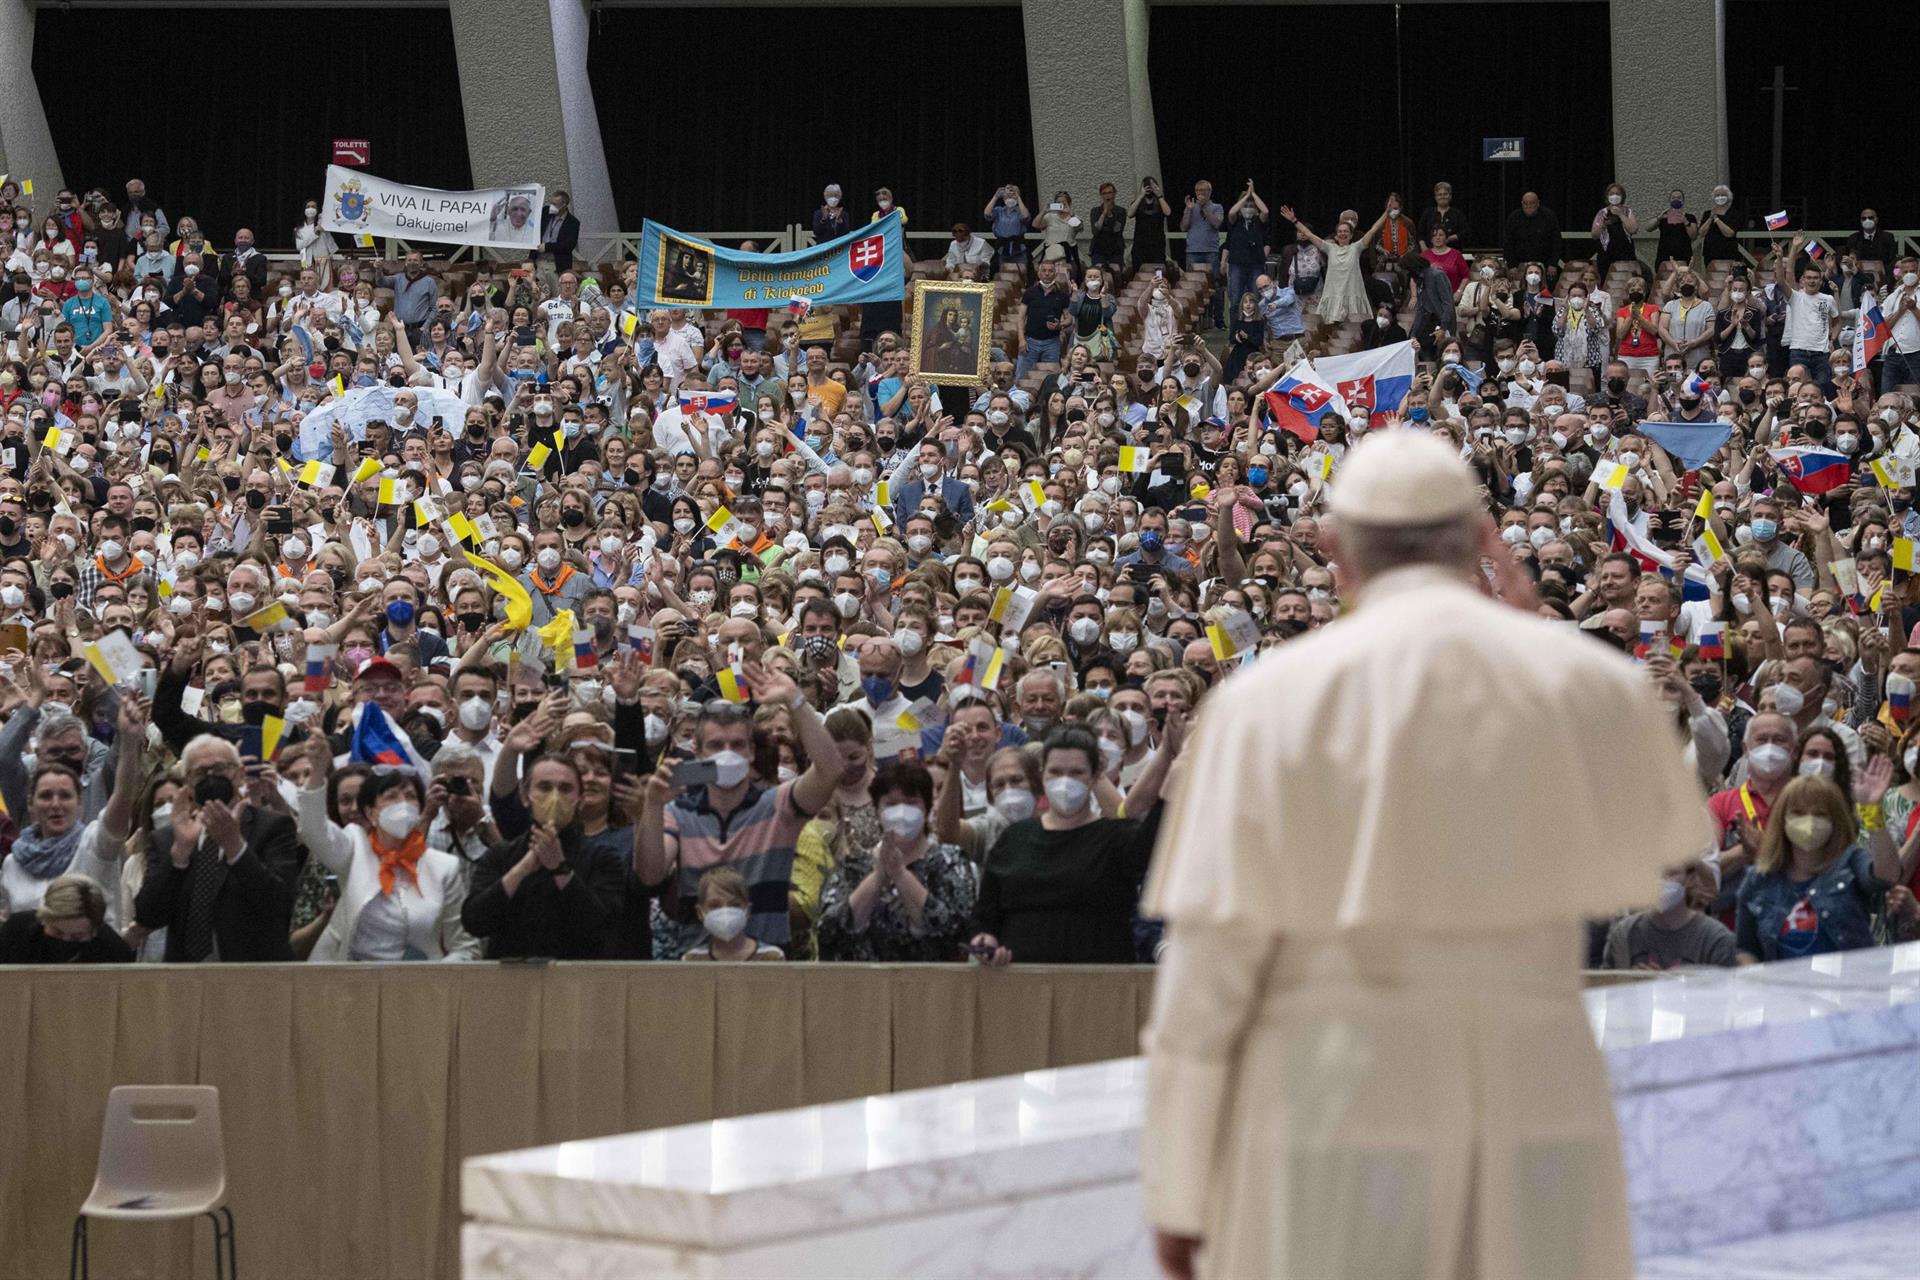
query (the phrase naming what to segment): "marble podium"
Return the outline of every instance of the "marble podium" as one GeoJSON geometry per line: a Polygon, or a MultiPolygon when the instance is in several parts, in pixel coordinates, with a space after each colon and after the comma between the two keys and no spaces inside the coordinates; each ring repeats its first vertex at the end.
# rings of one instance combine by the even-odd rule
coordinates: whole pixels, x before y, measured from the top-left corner
{"type": "MultiPolygon", "coordinates": [[[[1153,1277],[1136,1185],[1144,1064],[1129,1059],[469,1159],[462,1174],[463,1262],[466,1280],[722,1280],[979,1277],[1153,1277]]],[[[1920,1193],[1920,944],[1738,970],[1683,973],[1588,992],[1589,1015],[1614,1077],[1643,1280],[1766,1280],[1811,1274],[1878,1280],[1914,1274],[1920,1193]],[[1845,1252],[1856,1266],[1844,1272],[1813,1251],[1845,1252]]]]}

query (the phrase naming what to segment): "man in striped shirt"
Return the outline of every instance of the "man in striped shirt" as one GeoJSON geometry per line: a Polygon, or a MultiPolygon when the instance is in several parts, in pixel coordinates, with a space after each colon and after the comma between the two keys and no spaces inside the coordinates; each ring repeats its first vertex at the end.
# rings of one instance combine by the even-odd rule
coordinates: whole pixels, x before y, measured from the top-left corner
{"type": "Polygon", "coordinates": [[[702,927],[692,914],[701,876],[715,867],[731,867],[746,881],[749,899],[746,933],[765,944],[783,946],[789,942],[788,898],[795,847],[802,825],[832,798],[840,770],[841,750],[793,680],[749,662],[742,669],[753,703],[714,701],[704,705],[695,734],[699,758],[716,766],[714,782],[677,789],[670,779],[678,759],[666,755],[647,785],[644,810],[636,833],[635,870],[642,883],[655,884],[674,876],[682,944],[688,948],[700,942],[702,927]],[[796,780],[771,786],[755,774],[755,760],[772,755],[757,750],[753,719],[756,704],[789,706],[793,726],[811,767],[796,780]]]}

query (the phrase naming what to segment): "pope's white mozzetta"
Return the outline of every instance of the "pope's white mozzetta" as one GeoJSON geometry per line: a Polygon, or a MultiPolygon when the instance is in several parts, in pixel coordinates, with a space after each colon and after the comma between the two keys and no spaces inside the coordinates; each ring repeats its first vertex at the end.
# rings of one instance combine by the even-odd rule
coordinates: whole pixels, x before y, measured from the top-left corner
{"type": "MultiPolygon", "coordinates": [[[[1504,555],[1460,459],[1427,434],[1392,430],[1354,449],[1336,492],[1330,552],[1361,596],[1355,615],[1267,655],[1206,708],[1149,882],[1143,913],[1168,919],[1170,943],[1146,1040],[1150,1061],[1143,1181],[1148,1214],[1175,1275],[1196,1256],[1201,1277],[1527,1277],[1531,1280],[1625,1280],[1633,1274],[1621,1158],[1603,1065],[1580,1009],[1579,919],[1649,900],[1663,868],[1701,852],[1712,835],[1681,755],[1681,736],[1639,668],[1585,636],[1488,596],[1479,578],[1479,552],[1504,555]]],[[[1509,558],[1496,577],[1523,595],[1509,558]]]]}

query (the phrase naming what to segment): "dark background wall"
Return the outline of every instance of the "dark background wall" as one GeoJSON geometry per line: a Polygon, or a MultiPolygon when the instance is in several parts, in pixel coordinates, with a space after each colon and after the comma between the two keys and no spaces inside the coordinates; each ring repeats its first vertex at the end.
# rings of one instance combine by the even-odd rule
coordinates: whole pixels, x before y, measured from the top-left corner
{"type": "Polygon", "coordinates": [[[171,218],[192,213],[215,244],[226,244],[236,226],[252,226],[264,247],[289,246],[305,199],[319,198],[334,136],[370,139],[374,173],[421,185],[462,190],[472,184],[449,17],[443,9],[403,9],[333,14],[326,10],[77,9],[42,6],[37,13],[34,67],[64,175],[76,190],[99,186],[120,197],[127,179],[139,175],[171,218]]]}
{"type": "MultiPolygon", "coordinates": [[[[1319,229],[1348,206],[1371,220],[1392,188],[1417,212],[1438,177],[1452,181],[1476,243],[1489,243],[1522,189],[1538,189],[1571,230],[1585,225],[1612,173],[1607,6],[1597,0],[1535,3],[1154,7],[1149,62],[1166,186],[1179,193],[1204,174],[1229,198],[1250,175],[1269,203],[1290,202],[1319,229]],[[1482,136],[1525,135],[1528,160],[1508,166],[1481,161],[1482,136]]],[[[809,218],[825,182],[839,181],[856,216],[870,212],[873,188],[886,183],[923,231],[978,217],[989,191],[1006,180],[1036,191],[1020,9],[1008,6],[958,9],[876,8],[612,9],[597,14],[589,65],[622,227],[649,217],[691,230],[772,229],[809,218]]],[[[376,174],[451,189],[472,182],[450,24],[444,9],[351,10],[59,9],[38,13],[34,63],[68,182],[116,190],[137,172],[172,214],[195,213],[217,243],[246,223],[270,246],[287,244],[302,200],[317,195],[333,136],[369,137],[376,174]]],[[[1897,105],[1886,107],[1881,77],[1812,38],[1780,39],[1806,20],[1804,7],[1782,0],[1729,0],[1726,47],[1731,182],[1746,212],[1769,203],[1772,65],[1786,57],[1785,201],[1805,224],[1846,227],[1867,202],[1893,227],[1920,227],[1920,173],[1899,161],[1897,105]]],[[[1920,43],[1920,5],[1874,7],[1873,48],[1908,49],[1920,43]]],[[[1643,210],[1658,193],[1633,193],[1643,210]]]]}

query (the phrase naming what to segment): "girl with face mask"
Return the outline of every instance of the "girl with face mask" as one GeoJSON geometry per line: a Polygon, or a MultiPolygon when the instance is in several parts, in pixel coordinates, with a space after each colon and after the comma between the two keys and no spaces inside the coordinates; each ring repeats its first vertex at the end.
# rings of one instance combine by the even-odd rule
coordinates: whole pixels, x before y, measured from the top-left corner
{"type": "Polygon", "coordinates": [[[781,961],[787,959],[780,947],[762,943],[744,932],[749,916],[749,899],[745,882],[737,870],[722,866],[706,871],[699,881],[695,913],[705,931],[705,940],[684,953],[682,959],[688,961],[781,961]]]}
{"type": "Polygon", "coordinates": [[[1734,966],[1736,959],[1734,933],[1702,910],[1711,904],[1718,885],[1713,870],[1697,860],[1669,870],[1659,882],[1652,907],[1618,919],[1609,930],[1602,952],[1602,966],[1611,969],[1667,969],[1683,966],[1734,966]]]}
{"type": "Polygon", "coordinates": [[[427,833],[439,807],[411,771],[374,774],[363,781],[357,799],[360,821],[342,828],[327,812],[327,783],[333,771],[332,750],[324,736],[316,734],[303,746],[311,765],[306,784],[298,793],[296,817],[302,842],[340,882],[340,898],[310,957],[320,962],[479,959],[480,943],[462,925],[461,914],[467,891],[463,867],[453,854],[429,847],[427,833]]]}
{"type": "Polygon", "coordinates": [[[918,763],[893,763],[878,771],[867,791],[879,816],[880,834],[873,847],[851,847],[824,887],[819,931],[820,959],[872,962],[941,961],[956,958],[974,905],[974,877],[959,847],[935,841],[928,827],[935,794],[931,774],[918,763]]]}

